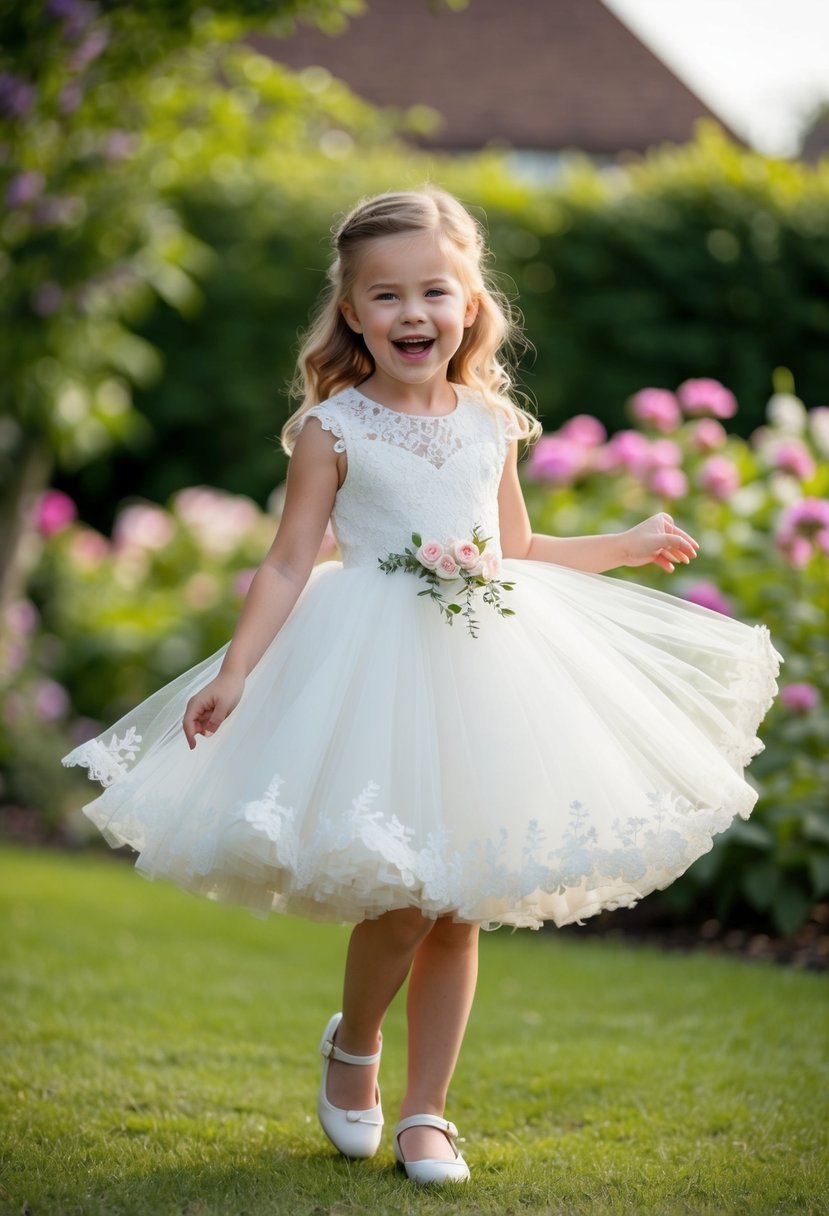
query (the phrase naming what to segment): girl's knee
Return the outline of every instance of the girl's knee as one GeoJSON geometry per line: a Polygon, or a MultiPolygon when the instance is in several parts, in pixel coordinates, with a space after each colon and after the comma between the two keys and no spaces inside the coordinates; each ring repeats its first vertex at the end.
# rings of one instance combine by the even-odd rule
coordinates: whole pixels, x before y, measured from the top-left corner
{"type": "Polygon", "coordinates": [[[454,922],[450,916],[437,918],[430,933],[430,940],[446,946],[461,948],[467,948],[476,942],[479,934],[480,923],[454,922]]]}
{"type": "Polygon", "coordinates": [[[399,948],[404,949],[415,947],[430,933],[435,922],[425,916],[416,908],[406,908],[391,911],[378,918],[378,923],[382,924],[384,931],[395,940],[399,948]]]}

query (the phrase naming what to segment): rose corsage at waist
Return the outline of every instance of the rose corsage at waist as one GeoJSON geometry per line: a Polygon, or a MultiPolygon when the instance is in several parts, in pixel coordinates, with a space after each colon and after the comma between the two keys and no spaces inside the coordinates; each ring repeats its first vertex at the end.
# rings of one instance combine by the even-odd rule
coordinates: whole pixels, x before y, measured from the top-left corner
{"type": "Polygon", "coordinates": [[[480,525],[475,525],[470,539],[447,538],[444,542],[423,539],[418,533],[412,533],[413,550],[407,547],[403,553],[389,553],[385,559],[378,559],[380,568],[388,574],[400,569],[416,574],[430,585],[417,595],[430,596],[451,626],[456,615],[461,614],[466,618],[468,632],[476,638],[477,623],[471,598],[481,588],[483,602],[490,605],[502,616],[515,615],[514,610],[501,605],[501,593],[513,589],[514,583],[501,581],[497,576],[500,571],[500,560],[494,550],[485,548],[490,537],[480,537],[480,525]],[[441,584],[460,579],[466,585],[460,597],[465,599],[465,604],[446,601],[441,593],[441,584]]]}

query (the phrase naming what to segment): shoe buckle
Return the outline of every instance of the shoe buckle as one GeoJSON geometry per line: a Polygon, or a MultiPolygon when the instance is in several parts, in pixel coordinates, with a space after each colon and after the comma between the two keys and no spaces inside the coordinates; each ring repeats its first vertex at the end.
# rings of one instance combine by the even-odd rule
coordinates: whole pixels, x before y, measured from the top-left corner
{"type": "Polygon", "coordinates": [[[329,1058],[333,1055],[334,1045],[333,1040],[329,1039],[324,1041],[324,1043],[321,1049],[321,1053],[324,1057],[329,1058]]]}

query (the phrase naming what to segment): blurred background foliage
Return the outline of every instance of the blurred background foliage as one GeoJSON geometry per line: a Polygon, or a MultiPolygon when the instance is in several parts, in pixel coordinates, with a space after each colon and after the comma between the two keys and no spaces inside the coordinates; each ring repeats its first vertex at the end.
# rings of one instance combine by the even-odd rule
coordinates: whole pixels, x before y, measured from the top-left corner
{"type": "MultiPolygon", "coordinates": [[[[272,539],[287,462],[276,437],[293,405],[286,395],[298,339],[324,278],[334,217],[364,193],[434,180],[457,193],[488,226],[497,283],[520,304],[535,351],[522,365],[522,384],[534,397],[553,448],[540,445],[522,472],[535,528],[564,533],[626,527],[652,510],[671,508],[702,542],[704,558],[670,584],[679,595],[714,586],[721,610],[768,624],[788,663],[782,679],[803,690],[773,708],[751,776],[762,786],[759,809],[664,896],[689,907],[745,902],[789,929],[829,890],[827,556],[819,543],[796,553],[782,544],[787,509],[829,495],[820,409],[829,379],[829,160],[810,168],[735,147],[715,124],[701,123],[691,144],[658,148],[640,162],[601,172],[583,157],[553,187],[518,178],[498,152],[448,158],[413,151],[401,138],[430,124],[429,110],[377,111],[318,68],[292,74],[239,41],[253,27],[289,35],[296,18],[335,24],[360,7],[358,0],[130,4],[84,0],[25,0],[0,10],[0,316],[0,604],[5,618],[0,805],[40,816],[48,831],[77,830],[80,790],[57,765],[61,753],[228,639],[249,573],[272,539]],[[668,390],[700,375],[728,384],[740,406],[728,416],[731,434],[699,449],[690,420],[632,421],[650,435],[645,463],[616,464],[608,435],[629,435],[631,395],[648,385],[668,390]],[[574,440],[565,420],[584,415],[602,429],[606,467],[561,458],[574,440]],[[787,467],[774,464],[785,440],[807,451],[787,467]],[[791,405],[766,418],[771,389],[791,405]]],[[[818,519],[801,523],[800,541],[822,532],[818,519]]],[[[635,579],[665,585],[660,572],[636,570],[635,579]]]]}

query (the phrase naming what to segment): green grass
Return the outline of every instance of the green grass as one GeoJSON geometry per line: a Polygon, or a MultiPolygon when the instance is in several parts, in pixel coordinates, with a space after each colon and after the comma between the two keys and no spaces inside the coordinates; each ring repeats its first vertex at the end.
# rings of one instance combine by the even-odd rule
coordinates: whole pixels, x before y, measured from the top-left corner
{"type": "Polygon", "coordinates": [[[342,1216],[452,1212],[481,1214],[758,1213],[826,1212],[829,1207],[827,1039],[829,989],[821,976],[730,959],[679,955],[531,932],[483,934],[478,996],[446,1112],[460,1127],[473,1178],[463,1190],[418,1190],[393,1168],[390,1136],[405,1075],[402,993],[388,1015],[381,1075],[388,1132],[376,1159],[351,1163],[339,1157],[316,1125],[317,1041],[330,1012],[339,1007],[342,963],[349,929],[278,917],[265,921],[144,879],[106,856],[54,854],[0,849],[3,957],[0,1212],[135,1214],[342,1216]]]}

